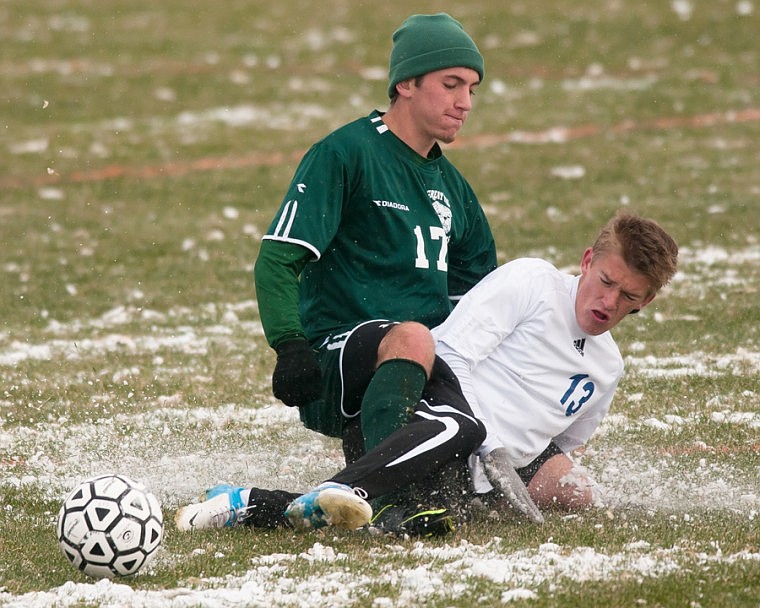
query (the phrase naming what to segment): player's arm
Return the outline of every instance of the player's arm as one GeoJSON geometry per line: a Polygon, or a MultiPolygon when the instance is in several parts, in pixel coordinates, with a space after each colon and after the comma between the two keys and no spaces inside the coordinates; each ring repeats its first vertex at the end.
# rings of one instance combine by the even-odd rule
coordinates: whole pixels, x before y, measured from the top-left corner
{"type": "Polygon", "coordinates": [[[277,361],[272,379],[273,394],[287,405],[299,407],[317,399],[321,392],[321,370],[315,354],[308,345],[298,311],[299,291],[299,275],[313,255],[307,248],[295,244],[263,239],[254,269],[254,276],[260,317],[267,340],[277,353],[277,361]]]}
{"type": "Polygon", "coordinates": [[[494,238],[488,221],[473,191],[468,188],[470,202],[468,212],[467,227],[461,239],[455,243],[450,243],[449,250],[448,288],[452,304],[456,305],[463,295],[473,287],[485,276],[497,267],[497,258],[494,238]]]}
{"type": "Polygon", "coordinates": [[[261,244],[260,251],[254,267],[254,277],[260,318],[268,343],[274,348],[288,340],[305,337],[298,311],[299,291],[299,277],[303,269],[313,255],[308,249],[299,245],[285,242],[264,239],[261,244]]]}

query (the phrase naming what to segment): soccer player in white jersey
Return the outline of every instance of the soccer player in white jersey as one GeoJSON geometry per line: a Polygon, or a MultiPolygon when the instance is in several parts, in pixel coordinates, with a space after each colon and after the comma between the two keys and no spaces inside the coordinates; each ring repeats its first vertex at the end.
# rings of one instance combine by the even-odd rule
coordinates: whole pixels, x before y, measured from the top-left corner
{"type": "Polygon", "coordinates": [[[492,489],[482,470],[482,456],[500,456],[519,470],[536,505],[572,508],[589,506],[593,500],[590,483],[583,473],[575,471],[569,453],[585,444],[609,409],[623,370],[623,360],[610,332],[623,318],[647,306],[676,272],[678,247],[671,237],[654,222],[627,214],[618,214],[604,227],[593,246],[583,251],[580,276],[572,276],[539,259],[520,258],[501,266],[465,296],[449,318],[434,330],[436,350],[456,374],[473,412],[486,424],[487,437],[470,462],[476,490],[482,492],[492,489]]]}
{"type": "Polygon", "coordinates": [[[536,522],[541,518],[534,510],[538,507],[583,508],[593,504],[589,480],[574,472],[569,453],[586,442],[606,414],[623,371],[623,359],[609,331],[627,316],[647,306],[676,272],[678,246],[656,222],[628,214],[618,214],[601,231],[593,245],[583,252],[579,276],[570,275],[539,259],[521,258],[501,266],[466,294],[445,322],[433,330],[440,371],[428,386],[408,423],[336,475],[322,489],[302,495],[275,490],[234,488],[239,507],[232,507],[225,494],[181,509],[176,518],[180,530],[231,525],[318,527],[323,525],[362,526],[373,514],[363,499],[373,500],[378,511],[372,523],[386,530],[424,535],[445,533],[454,529],[458,513],[440,501],[462,493],[456,488],[440,494],[430,481],[440,484],[441,472],[462,469],[469,452],[473,488],[486,500],[502,507],[505,500],[536,522]],[[332,490],[330,484],[348,486],[362,495],[332,490]]]}

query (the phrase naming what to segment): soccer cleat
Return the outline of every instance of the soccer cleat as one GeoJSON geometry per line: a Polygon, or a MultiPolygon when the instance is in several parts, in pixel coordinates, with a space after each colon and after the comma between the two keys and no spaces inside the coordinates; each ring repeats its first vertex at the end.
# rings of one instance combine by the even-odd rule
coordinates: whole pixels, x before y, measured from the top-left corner
{"type": "Polygon", "coordinates": [[[399,536],[408,536],[425,537],[443,536],[456,532],[460,518],[445,507],[437,508],[427,508],[411,503],[407,505],[388,504],[381,508],[370,523],[371,529],[384,533],[399,536]]]}
{"type": "Polygon", "coordinates": [[[366,496],[363,490],[334,482],[324,482],[309,492],[300,496],[291,502],[284,513],[295,529],[318,529],[329,525],[335,527],[354,530],[368,524],[372,516],[372,508],[362,495],[366,496]]]}
{"type": "Polygon", "coordinates": [[[233,526],[241,520],[246,511],[246,506],[243,502],[241,495],[243,488],[222,484],[206,490],[201,497],[200,501],[180,508],[175,517],[175,523],[177,528],[182,531],[188,531],[218,528],[233,526]]]}

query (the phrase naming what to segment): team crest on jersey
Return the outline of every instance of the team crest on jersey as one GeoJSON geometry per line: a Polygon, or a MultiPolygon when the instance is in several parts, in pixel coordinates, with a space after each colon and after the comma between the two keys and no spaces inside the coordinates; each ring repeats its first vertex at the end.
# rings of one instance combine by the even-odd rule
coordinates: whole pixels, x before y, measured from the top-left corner
{"type": "Polygon", "coordinates": [[[452,213],[450,204],[444,193],[437,190],[428,190],[427,192],[432,202],[433,208],[437,215],[446,235],[450,234],[452,223],[452,213]]]}

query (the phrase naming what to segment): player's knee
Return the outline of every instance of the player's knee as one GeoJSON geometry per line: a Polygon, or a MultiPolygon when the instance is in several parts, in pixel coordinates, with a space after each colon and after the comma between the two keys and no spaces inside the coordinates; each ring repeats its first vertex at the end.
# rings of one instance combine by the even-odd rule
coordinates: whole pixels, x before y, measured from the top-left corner
{"type": "Polygon", "coordinates": [[[573,468],[567,475],[560,479],[560,484],[565,490],[565,508],[572,510],[590,508],[593,504],[593,484],[591,480],[587,475],[577,468],[573,468]]]}
{"type": "Polygon", "coordinates": [[[575,466],[563,453],[549,459],[539,470],[533,478],[528,486],[531,496],[540,508],[556,508],[562,510],[581,510],[593,506],[593,484],[591,480],[580,468],[575,466]]]}
{"type": "Polygon", "coordinates": [[[486,437],[486,433],[484,425],[471,417],[457,414],[447,409],[446,411],[437,412],[435,416],[425,416],[426,422],[435,421],[441,424],[443,428],[436,427],[439,434],[442,430],[457,430],[450,434],[446,442],[446,449],[449,454],[453,454],[456,459],[465,460],[482,444],[486,437]]]}
{"type": "Polygon", "coordinates": [[[474,452],[486,439],[487,433],[485,426],[480,420],[467,416],[460,416],[460,431],[465,436],[467,443],[470,448],[470,452],[474,452]]]}
{"type": "Polygon", "coordinates": [[[487,430],[485,424],[479,420],[477,422],[477,448],[486,440],[487,434],[487,430]]]}
{"type": "Polygon", "coordinates": [[[425,370],[428,377],[430,376],[435,358],[435,347],[433,338],[429,329],[422,324],[415,322],[403,322],[392,328],[381,341],[378,350],[378,364],[391,359],[407,359],[419,363],[425,370]]]}

